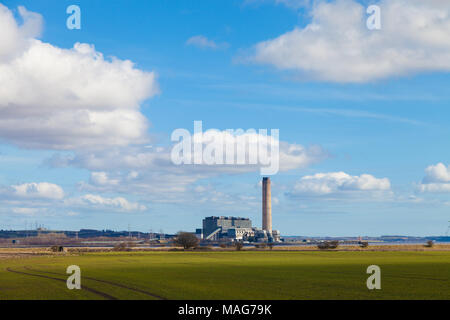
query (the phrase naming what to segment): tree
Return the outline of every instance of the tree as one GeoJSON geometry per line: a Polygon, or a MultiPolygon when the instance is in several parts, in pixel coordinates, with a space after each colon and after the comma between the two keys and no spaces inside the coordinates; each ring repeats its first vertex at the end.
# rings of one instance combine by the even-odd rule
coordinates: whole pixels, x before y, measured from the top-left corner
{"type": "Polygon", "coordinates": [[[199,240],[195,234],[187,232],[178,232],[175,242],[178,245],[183,246],[184,249],[187,249],[198,246],[199,240]]]}

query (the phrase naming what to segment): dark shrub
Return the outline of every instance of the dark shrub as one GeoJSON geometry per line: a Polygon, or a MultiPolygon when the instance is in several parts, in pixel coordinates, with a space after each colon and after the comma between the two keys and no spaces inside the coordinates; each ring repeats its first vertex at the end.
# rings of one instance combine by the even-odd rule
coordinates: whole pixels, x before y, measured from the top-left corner
{"type": "Polygon", "coordinates": [[[325,241],[318,244],[318,248],[322,250],[336,249],[339,245],[339,241],[335,241],[335,240],[333,241],[325,241]]]}
{"type": "Polygon", "coordinates": [[[128,243],[122,242],[117,244],[116,244],[112,250],[115,251],[129,251],[131,250],[127,244],[128,243]]]}
{"type": "Polygon", "coordinates": [[[214,250],[209,246],[205,246],[207,247],[203,246],[203,247],[201,246],[197,246],[199,247],[195,247],[194,250],[197,251],[210,251],[214,250]]]}
{"type": "Polygon", "coordinates": [[[177,245],[181,246],[186,250],[197,246],[199,242],[199,240],[195,234],[186,232],[179,232],[176,237],[175,242],[177,245]]]}
{"type": "Polygon", "coordinates": [[[369,245],[369,243],[365,241],[364,242],[360,242],[360,244],[359,244],[361,248],[367,248],[369,245]]]}
{"type": "Polygon", "coordinates": [[[434,241],[430,240],[428,240],[424,246],[428,248],[432,248],[434,245],[434,241]]]}
{"type": "Polygon", "coordinates": [[[52,252],[64,252],[64,248],[63,246],[59,246],[55,245],[50,248],[52,252]]]}

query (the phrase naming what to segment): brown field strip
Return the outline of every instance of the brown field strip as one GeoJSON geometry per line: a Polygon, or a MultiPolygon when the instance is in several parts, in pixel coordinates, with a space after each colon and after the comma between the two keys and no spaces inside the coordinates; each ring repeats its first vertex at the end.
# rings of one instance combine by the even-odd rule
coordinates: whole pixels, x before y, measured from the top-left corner
{"type": "MultiPolygon", "coordinates": [[[[129,287],[125,285],[118,283],[110,281],[95,278],[83,276],[83,279],[86,279],[103,283],[122,288],[129,290],[147,295],[160,300],[166,300],[168,299],[158,295],[141,289],[129,287]]],[[[31,267],[26,266],[25,269],[34,272],[50,274],[65,276],[65,274],[63,274],[52,272],[39,270],[30,268],[31,267]]]]}
{"type": "MultiPolygon", "coordinates": [[[[52,280],[59,281],[66,283],[65,279],[56,278],[43,275],[29,273],[15,270],[13,270],[10,268],[6,268],[7,271],[10,272],[18,274],[30,276],[43,278],[52,280]]],[[[106,293],[82,285],[80,289],[85,290],[92,293],[100,296],[108,300],[118,300],[117,298],[106,293]]]]}

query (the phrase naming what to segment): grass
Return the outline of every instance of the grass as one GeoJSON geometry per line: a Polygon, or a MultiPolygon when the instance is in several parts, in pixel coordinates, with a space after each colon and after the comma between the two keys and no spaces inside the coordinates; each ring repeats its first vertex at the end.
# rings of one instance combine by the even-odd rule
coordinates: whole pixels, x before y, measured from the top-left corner
{"type": "Polygon", "coordinates": [[[90,253],[77,256],[46,256],[0,259],[0,300],[19,299],[103,299],[99,292],[118,299],[232,299],[444,299],[450,299],[450,252],[441,251],[395,252],[256,252],[158,252],[90,253]],[[67,290],[65,282],[68,276],[65,272],[68,265],[79,265],[82,272],[82,286],[98,291],[96,293],[85,290],[67,290]],[[382,289],[371,291],[366,288],[367,267],[374,264],[381,267],[382,289]],[[38,275],[65,280],[61,281],[31,275],[38,275]],[[11,273],[8,269],[29,274],[11,273]]]}

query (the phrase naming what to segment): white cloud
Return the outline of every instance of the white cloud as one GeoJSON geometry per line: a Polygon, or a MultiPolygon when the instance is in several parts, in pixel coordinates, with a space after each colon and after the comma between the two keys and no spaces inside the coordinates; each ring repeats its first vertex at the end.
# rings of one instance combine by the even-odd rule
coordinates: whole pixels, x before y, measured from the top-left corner
{"type": "Polygon", "coordinates": [[[439,164],[429,166],[425,169],[426,175],[422,181],[422,183],[418,185],[418,189],[420,192],[439,193],[446,193],[450,192],[450,166],[446,166],[442,163],[437,163],[439,164]]]}
{"type": "Polygon", "coordinates": [[[310,176],[304,176],[296,183],[290,195],[295,196],[323,196],[341,194],[339,195],[360,194],[366,194],[376,192],[382,192],[389,191],[391,187],[389,179],[385,178],[379,179],[369,174],[363,174],[359,176],[352,176],[344,172],[334,172],[330,173],[320,173],[310,176]]]}
{"type": "Polygon", "coordinates": [[[56,200],[64,198],[64,193],[63,189],[59,186],[51,183],[44,182],[42,183],[26,183],[24,184],[11,186],[11,190],[12,190],[11,194],[16,197],[22,198],[41,199],[51,199],[56,200]]]}
{"type": "Polygon", "coordinates": [[[272,65],[280,69],[296,71],[306,78],[343,83],[351,82],[356,83],[423,72],[450,71],[450,1],[395,0],[382,0],[378,4],[381,8],[382,30],[369,30],[366,26],[366,7],[353,0],[338,0],[330,2],[321,0],[314,5],[311,12],[311,23],[303,28],[298,27],[274,39],[259,43],[255,47],[254,55],[249,59],[253,62],[272,65]]]}
{"type": "Polygon", "coordinates": [[[198,35],[190,38],[186,41],[186,45],[193,46],[201,48],[214,49],[224,48],[228,47],[228,43],[221,43],[219,44],[214,41],[209,39],[206,37],[202,35],[198,35]]]}
{"type": "Polygon", "coordinates": [[[136,202],[131,202],[126,199],[122,197],[110,198],[103,197],[98,195],[88,194],[77,198],[67,199],[65,202],[66,205],[71,206],[75,206],[88,208],[105,209],[112,209],[120,211],[143,211],[147,209],[145,206],[136,202]]]}
{"type": "Polygon", "coordinates": [[[438,163],[438,164],[427,167],[425,171],[426,175],[423,180],[423,183],[445,183],[450,182],[450,166],[446,167],[443,163],[438,163]]]}
{"type": "Polygon", "coordinates": [[[42,17],[38,14],[27,11],[24,7],[19,7],[19,13],[23,20],[23,25],[18,26],[11,11],[6,7],[0,3],[0,61],[13,58],[17,53],[23,51],[28,44],[28,39],[39,36],[42,28],[42,17]]]}
{"type": "Polygon", "coordinates": [[[63,49],[35,39],[42,24],[42,18],[37,14],[29,12],[22,8],[19,12],[24,22],[20,28],[9,10],[0,3],[0,84],[0,139],[30,148],[61,149],[95,148],[127,145],[131,143],[144,143],[147,139],[148,121],[140,111],[142,102],[159,92],[154,72],[143,72],[136,68],[131,61],[114,58],[107,59],[91,45],[78,43],[71,49],[63,49]]]}
{"type": "MultiPolygon", "coordinates": [[[[46,162],[51,166],[61,167],[70,166],[78,167],[90,170],[92,174],[88,182],[81,182],[79,186],[81,191],[90,192],[115,192],[139,194],[145,194],[153,200],[158,201],[162,198],[174,199],[181,193],[189,191],[189,187],[199,180],[217,177],[226,174],[242,174],[260,171],[260,165],[174,165],[171,159],[172,147],[144,147],[132,146],[123,148],[110,148],[106,150],[78,153],[74,155],[56,155],[46,162]]],[[[282,141],[279,145],[280,154],[279,163],[281,172],[298,169],[302,169],[326,159],[329,155],[325,150],[318,146],[307,147],[299,144],[294,144],[282,141]]],[[[235,142],[237,138],[229,133],[224,131],[215,134],[231,142],[235,142]]],[[[250,150],[256,151],[256,148],[244,150],[248,160],[250,150]]],[[[211,143],[220,141],[220,139],[207,140],[211,143]]]]}
{"type": "Polygon", "coordinates": [[[16,214],[23,215],[32,216],[39,212],[40,210],[36,208],[14,208],[13,207],[12,212],[16,214]]]}
{"type": "Polygon", "coordinates": [[[280,142],[280,171],[287,171],[295,169],[302,169],[319,162],[329,157],[329,153],[321,147],[317,145],[306,147],[302,145],[296,144],[290,144],[286,142],[280,142]]]}
{"type": "Polygon", "coordinates": [[[420,192],[433,193],[449,193],[450,191],[450,183],[430,183],[428,184],[420,184],[418,187],[418,188],[420,192]]]}
{"type": "MultiPolygon", "coordinates": [[[[205,161],[205,157],[212,156],[207,150],[224,150],[223,155],[220,159],[227,164],[227,151],[224,145],[228,145],[233,146],[235,151],[234,158],[232,162],[237,163],[238,159],[241,155],[245,155],[245,165],[216,165],[210,166],[206,165],[196,166],[192,169],[201,168],[202,172],[209,171],[224,173],[252,172],[256,171],[261,167],[267,167],[270,165],[261,163],[265,151],[267,151],[267,159],[271,166],[275,161],[279,160],[279,168],[282,172],[305,167],[318,162],[328,157],[327,153],[320,146],[313,146],[308,148],[301,145],[276,140],[270,131],[267,136],[260,132],[248,130],[240,132],[237,129],[232,132],[211,129],[201,134],[194,134],[191,141],[203,142],[203,154],[199,156],[205,161]],[[276,149],[277,145],[279,149],[279,159],[276,159],[276,149]],[[259,164],[252,165],[250,159],[259,164]]],[[[192,147],[193,152],[192,159],[197,158],[196,149],[192,147]]]]}
{"type": "Polygon", "coordinates": [[[90,180],[91,184],[99,186],[106,186],[110,185],[114,186],[119,184],[120,181],[116,179],[110,179],[107,173],[105,172],[92,172],[91,175],[90,180]]]}

